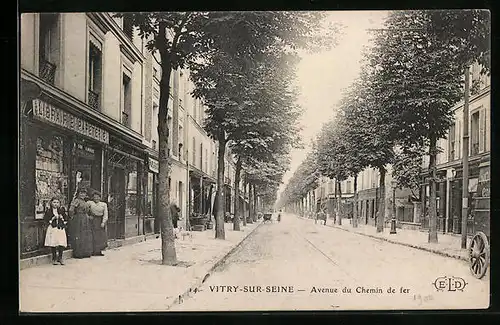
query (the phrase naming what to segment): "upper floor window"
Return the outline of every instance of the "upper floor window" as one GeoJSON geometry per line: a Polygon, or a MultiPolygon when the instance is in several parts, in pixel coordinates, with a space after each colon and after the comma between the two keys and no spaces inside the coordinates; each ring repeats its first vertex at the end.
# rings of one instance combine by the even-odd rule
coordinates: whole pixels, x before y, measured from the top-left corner
{"type": "Polygon", "coordinates": [[[99,45],[97,41],[89,41],[89,46],[88,87],[88,102],[91,107],[97,110],[101,109],[100,108],[100,96],[102,89],[102,54],[99,45]]]}
{"type": "Polygon", "coordinates": [[[57,28],[58,14],[51,14],[43,13],[40,14],[39,43],[39,74],[42,79],[49,83],[54,84],[56,71],[58,60],[59,45],[57,28]]]}
{"type": "Polygon", "coordinates": [[[132,40],[133,38],[133,32],[134,28],[131,17],[125,16],[123,18],[123,31],[128,38],[132,40]]]}
{"type": "Polygon", "coordinates": [[[200,165],[199,163],[200,169],[203,169],[203,143],[200,143],[200,165]]]}
{"type": "Polygon", "coordinates": [[[198,99],[195,99],[193,103],[193,117],[195,121],[198,121],[197,116],[197,109],[198,99]]]}
{"type": "Polygon", "coordinates": [[[192,139],[192,146],[193,150],[192,157],[192,164],[195,165],[196,163],[196,140],[194,136],[192,139]]]}
{"type": "Polygon", "coordinates": [[[453,161],[455,158],[455,144],[456,146],[455,135],[456,129],[455,124],[452,124],[450,128],[448,137],[449,145],[449,149],[448,151],[449,155],[448,159],[449,161],[453,161]]]}
{"type": "Polygon", "coordinates": [[[183,145],[184,144],[180,143],[178,145],[178,153],[179,159],[182,159],[184,155],[183,155],[182,151],[183,147],[183,145]]]}
{"type": "Polygon", "coordinates": [[[132,126],[131,125],[131,121],[130,121],[132,105],[131,98],[131,79],[127,74],[123,73],[122,80],[122,124],[128,127],[132,126]]]}
{"type": "Polygon", "coordinates": [[[479,112],[476,112],[472,114],[471,119],[471,155],[475,155],[479,153],[479,136],[480,132],[479,131],[479,112]]]}
{"type": "Polygon", "coordinates": [[[205,165],[205,169],[204,169],[207,173],[209,172],[208,169],[208,149],[205,149],[205,159],[204,161],[205,165]]]}

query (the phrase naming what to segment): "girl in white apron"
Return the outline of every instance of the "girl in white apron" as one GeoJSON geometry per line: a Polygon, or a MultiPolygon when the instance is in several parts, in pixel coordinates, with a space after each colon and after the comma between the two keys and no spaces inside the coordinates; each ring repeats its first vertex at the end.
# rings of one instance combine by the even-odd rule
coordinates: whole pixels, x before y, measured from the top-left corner
{"type": "Polygon", "coordinates": [[[67,247],[66,226],[68,218],[66,211],[63,207],[60,206],[60,201],[56,198],[52,198],[50,202],[50,208],[45,213],[44,219],[48,224],[45,239],[45,246],[51,247],[53,265],[58,265],[56,264],[64,265],[62,258],[63,250],[67,247]]]}

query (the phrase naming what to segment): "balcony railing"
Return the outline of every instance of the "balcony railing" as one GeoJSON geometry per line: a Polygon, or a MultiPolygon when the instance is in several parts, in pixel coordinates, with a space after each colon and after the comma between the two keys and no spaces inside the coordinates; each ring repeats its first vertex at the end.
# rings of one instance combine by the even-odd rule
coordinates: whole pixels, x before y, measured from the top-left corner
{"type": "Polygon", "coordinates": [[[122,112],[122,118],[121,123],[126,126],[129,127],[130,127],[130,125],[129,114],[125,112],[122,112]]]}
{"type": "Polygon", "coordinates": [[[475,155],[479,154],[479,143],[473,143],[472,146],[471,151],[471,155],[475,155]]]}
{"type": "Polygon", "coordinates": [[[54,84],[55,78],[56,65],[46,60],[41,58],[40,61],[40,66],[39,73],[41,78],[48,83],[53,84],[54,84]]]}
{"type": "Polygon", "coordinates": [[[90,107],[96,110],[99,110],[100,108],[100,98],[99,93],[97,93],[91,90],[89,90],[88,93],[88,103],[90,107]]]}

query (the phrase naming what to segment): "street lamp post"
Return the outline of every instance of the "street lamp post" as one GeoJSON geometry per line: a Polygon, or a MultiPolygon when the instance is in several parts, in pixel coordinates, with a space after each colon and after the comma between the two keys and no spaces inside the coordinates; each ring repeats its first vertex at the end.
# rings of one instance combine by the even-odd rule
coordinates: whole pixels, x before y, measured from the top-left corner
{"type": "Polygon", "coordinates": [[[395,197],[395,193],[397,182],[394,180],[393,179],[391,186],[392,184],[392,212],[391,227],[390,234],[396,234],[396,214],[395,197]]]}

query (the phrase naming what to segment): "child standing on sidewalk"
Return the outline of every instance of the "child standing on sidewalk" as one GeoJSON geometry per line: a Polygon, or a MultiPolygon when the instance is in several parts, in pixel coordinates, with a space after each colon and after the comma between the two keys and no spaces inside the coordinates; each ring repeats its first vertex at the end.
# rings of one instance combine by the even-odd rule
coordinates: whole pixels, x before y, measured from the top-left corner
{"type": "Polygon", "coordinates": [[[45,240],[45,246],[51,247],[52,257],[52,261],[53,265],[59,264],[64,265],[62,258],[63,251],[66,246],[67,248],[67,239],[65,230],[67,222],[67,215],[64,207],[61,207],[59,199],[53,197],[50,202],[50,207],[45,213],[44,220],[49,223],[46,233],[45,240]],[[58,254],[56,257],[56,252],[58,254]]]}

